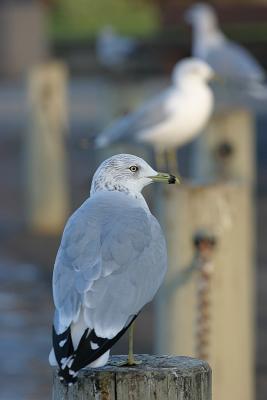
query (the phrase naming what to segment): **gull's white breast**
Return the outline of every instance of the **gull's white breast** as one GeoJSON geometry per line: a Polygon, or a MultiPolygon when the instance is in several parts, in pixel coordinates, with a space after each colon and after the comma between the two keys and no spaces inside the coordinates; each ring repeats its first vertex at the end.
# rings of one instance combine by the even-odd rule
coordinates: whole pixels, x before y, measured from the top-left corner
{"type": "Polygon", "coordinates": [[[170,96],[169,101],[167,105],[168,109],[171,113],[172,117],[158,125],[155,128],[141,131],[138,137],[140,141],[151,143],[155,146],[167,149],[171,147],[178,147],[183,145],[191,140],[200,133],[200,132],[205,126],[212,112],[213,106],[213,95],[211,89],[202,83],[201,85],[192,86],[184,90],[174,91],[172,96],[170,96]]]}

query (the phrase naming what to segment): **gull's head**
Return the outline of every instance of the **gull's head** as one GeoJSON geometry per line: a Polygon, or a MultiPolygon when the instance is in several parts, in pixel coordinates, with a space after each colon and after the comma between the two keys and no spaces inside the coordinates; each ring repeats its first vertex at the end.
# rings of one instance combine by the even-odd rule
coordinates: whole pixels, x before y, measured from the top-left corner
{"type": "Polygon", "coordinates": [[[206,62],[196,58],[186,58],[177,63],[174,68],[172,74],[172,79],[174,84],[178,86],[184,86],[188,85],[193,86],[199,83],[204,84],[208,83],[209,81],[213,79],[215,74],[213,70],[206,62]]]}
{"type": "Polygon", "coordinates": [[[215,10],[212,6],[206,3],[195,3],[185,11],[184,17],[185,21],[190,24],[194,27],[198,27],[207,30],[207,31],[213,28],[217,25],[217,18],[215,10]]]}
{"type": "Polygon", "coordinates": [[[92,182],[90,195],[94,194],[95,192],[108,190],[109,191],[113,191],[115,190],[123,192],[136,194],[141,192],[144,187],[154,182],[165,182],[171,184],[177,183],[180,181],[174,175],[159,173],[151,167],[142,159],[136,156],[127,154],[118,154],[106,160],[99,166],[94,175],[92,182]]]}

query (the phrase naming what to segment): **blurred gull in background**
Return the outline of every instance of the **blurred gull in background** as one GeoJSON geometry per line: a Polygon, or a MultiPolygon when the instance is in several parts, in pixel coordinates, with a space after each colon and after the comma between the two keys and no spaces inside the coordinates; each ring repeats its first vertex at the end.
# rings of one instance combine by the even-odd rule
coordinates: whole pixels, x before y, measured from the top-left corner
{"type": "Polygon", "coordinates": [[[137,46],[137,41],[131,38],[122,36],[115,32],[112,26],[105,26],[100,32],[97,38],[96,43],[96,54],[99,61],[103,66],[110,68],[119,66],[124,63],[127,59],[135,50],[137,46]]]}
{"type": "Polygon", "coordinates": [[[218,20],[214,8],[210,5],[203,3],[196,3],[187,10],[185,14],[185,20],[192,25],[193,32],[192,55],[206,61],[223,80],[226,84],[230,84],[235,88],[246,92],[246,93],[259,98],[267,98],[267,87],[263,84],[265,79],[265,73],[262,67],[253,56],[244,48],[238,44],[227,39],[218,26],[218,20]]]}
{"type": "Polygon", "coordinates": [[[167,152],[169,166],[176,167],[176,148],[190,141],[199,134],[210,118],[213,108],[213,95],[212,91],[208,85],[208,81],[212,79],[214,75],[212,68],[201,60],[190,58],[181,61],[175,65],[172,74],[172,85],[166,90],[156,97],[144,104],[136,111],[118,119],[97,136],[95,143],[98,148],[107,146],[112,143],[120,140],[133,141],[150,144],[155,148],[158,164],[163,164],[164,153],[167,152]]]}

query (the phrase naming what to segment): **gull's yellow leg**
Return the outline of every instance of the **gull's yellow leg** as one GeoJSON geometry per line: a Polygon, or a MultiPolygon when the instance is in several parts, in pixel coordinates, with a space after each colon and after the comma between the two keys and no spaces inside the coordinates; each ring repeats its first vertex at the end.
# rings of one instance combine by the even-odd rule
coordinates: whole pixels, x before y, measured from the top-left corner
{"type": "Polygon", "coordinates": [[[132,366],[141,364],[142,362],[134,359],[133,348],[133,339],[134,325],[134,321],[129,328],[128,333],[129,342],[128,353],[128,358],[126,362],[123,362],[116,365],[123,366],[132,366]]]}
{"type": "Polygon", "coordinates": [[[129,345],[128,360],[127,365],[131,366],[141,364],[141,361],[138,361],[134,359],[133,346],[133,342],[134,324],[136,322],[133,322],[130,327],[129,330],[129,345]]]}

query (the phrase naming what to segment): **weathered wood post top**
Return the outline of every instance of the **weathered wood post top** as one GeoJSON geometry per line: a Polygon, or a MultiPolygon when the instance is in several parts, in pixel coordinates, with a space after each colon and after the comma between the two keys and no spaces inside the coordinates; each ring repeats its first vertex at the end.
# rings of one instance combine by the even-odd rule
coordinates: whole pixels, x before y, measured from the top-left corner
{"type": "Polygon", "coordinates": [[[211,370],[207,362],[188,357],[138,355],[135,358],[143,362],[141,364],[133,367],[121,366],[121,364],[127,360],[127,356],[112,356],[108,365],[101,368],[91,368],[83,369],[79,374],[78,382],[71,387],[67,387],[62,384],[58,378],[56,368],[54,372],[53,393],[53,400],[80,400],[84,399],[91,400],[178,400],[211,400],[211,370]]]}

